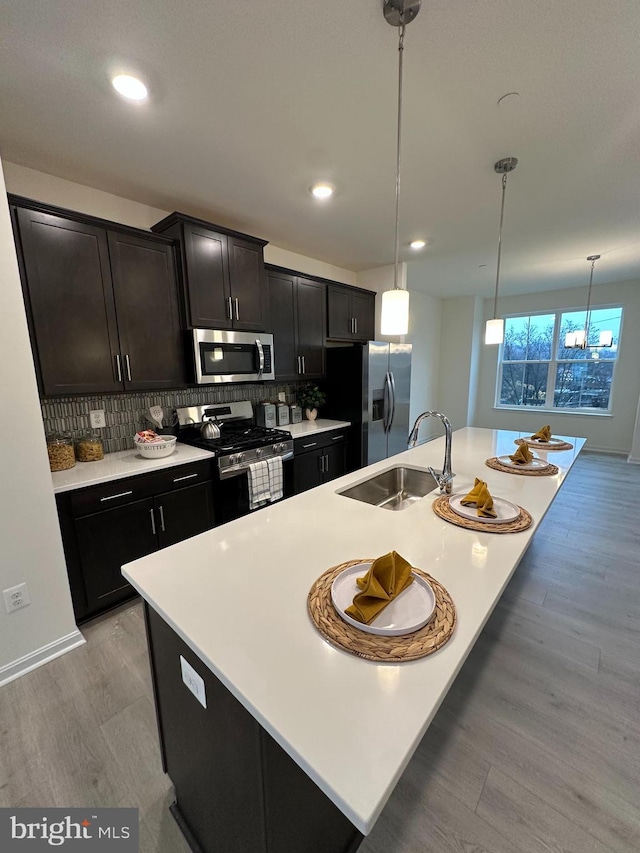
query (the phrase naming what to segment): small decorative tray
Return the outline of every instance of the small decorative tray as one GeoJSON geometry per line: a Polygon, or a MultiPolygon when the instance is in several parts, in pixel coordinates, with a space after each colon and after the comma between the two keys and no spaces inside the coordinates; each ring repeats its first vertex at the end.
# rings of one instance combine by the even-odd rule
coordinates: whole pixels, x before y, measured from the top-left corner
{"type": "Polygon", "coordinates": [[[456,623],[456,610],[450,595],[440,583],[428,574],[414,567],[413,572],[431,587],[436,602],[433,616],[426,625],[412,633],[399,636],[379,636],[368,633],[345,622],[338,614],[332,602],[331,590],[334,580],[348,568],[374,560],[361,558],[345,562],[327,570],[314,582],[308,595],[307,606],[310,617],[320,634],[333,646],[370,661],[396,663],[414,660],[434,653],[450,639],[456,623]]]}
{"type": "Polygon", "coordinates": [[[532,517],[528,511],[518,505],[519,515],[513,520],[506,522],[497,522],[493,518],[489,524],[484,520],[463,517],[453,510],[449,503],[449,496],[444,495],[435,499],[432,505],[433,511],[442,519],[460,527],[471,530],[488,533],[516,533],[528,529],[532,523],[532,517]]]}

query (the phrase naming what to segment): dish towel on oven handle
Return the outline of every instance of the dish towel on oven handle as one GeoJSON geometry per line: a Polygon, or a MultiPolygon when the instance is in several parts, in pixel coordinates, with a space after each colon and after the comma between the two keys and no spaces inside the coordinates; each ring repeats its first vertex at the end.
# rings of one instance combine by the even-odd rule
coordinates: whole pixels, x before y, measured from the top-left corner
{"type": "Polygon", "coordinates": [[[257,461],[259,462],[250,463],[247,472],[249,499],[249,510],[255,510],[271,500],[270,477],[269,469],[267,461],[257,461]]]}
{"type": "Polygon", "coordinates": [[[283,465],[281,457],[273,457],[266,460],[268,468],[270,496],[271,501],[280,500],[283,496],[283,465]]]}

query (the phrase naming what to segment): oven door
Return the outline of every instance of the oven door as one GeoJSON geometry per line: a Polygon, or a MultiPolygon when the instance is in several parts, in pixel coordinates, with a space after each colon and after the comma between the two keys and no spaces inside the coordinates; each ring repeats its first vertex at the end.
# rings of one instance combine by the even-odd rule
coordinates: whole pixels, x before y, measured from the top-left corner
{"type": "Polygon", "coordinates": [[[200,384],[269,380],[274,379],[273,364],[273,336],[269,334],[193,329],[193,340],[196,381],[200,384]]]}
{"type": "MultiPolygon", "coordinates": [[[[247,476],[246,472],[222,480],[218,479],[215,485],[214,498],[214,514],[216,526],[259,510],[249,510],[249,498],[247,476]]],[[[283,461],[283,499],[293,495],[293,458],[283,461]]]]}

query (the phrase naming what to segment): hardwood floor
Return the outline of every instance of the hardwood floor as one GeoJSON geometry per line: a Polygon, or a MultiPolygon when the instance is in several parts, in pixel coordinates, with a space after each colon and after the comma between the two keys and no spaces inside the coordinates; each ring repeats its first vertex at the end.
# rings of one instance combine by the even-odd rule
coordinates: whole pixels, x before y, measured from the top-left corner
{"type": "MultiPolygon", "coordinates": [[[[618,457],[584,453],[574,468],[370,836],[361,844],[362,853],[634,853],[640,849],[640,546],[640,468],[618,457]]],[[[170,784],[161,771],[141,608],[138,603],[84,628],[88,644],[0,689],[0,806],[36,806],[131,805],[140,807],[141,852],[187,853],[188,848],[169,813],[170,784]]]]}

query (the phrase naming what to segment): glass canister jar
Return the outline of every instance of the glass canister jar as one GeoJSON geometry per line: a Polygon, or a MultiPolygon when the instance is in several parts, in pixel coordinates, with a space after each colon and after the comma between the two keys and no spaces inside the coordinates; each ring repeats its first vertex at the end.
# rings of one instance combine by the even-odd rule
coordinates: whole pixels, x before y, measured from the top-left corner
{"type": "Polygon", "coordinates": [[[85,462],[99,461],[104,458],[104,453],[103,442],[100,434],[91,430],[88,430],[79,436],[76,442],[76,457],[78,461],[85,462]]]}
{"type": "Polygon", "coordinates": [[[50,466],[50,471],[55,472],[65,470],[74,467],[76,463],[73,440],[70,434],[61,432],[57,432],[47,436],[46,440],[50,466]]]}

